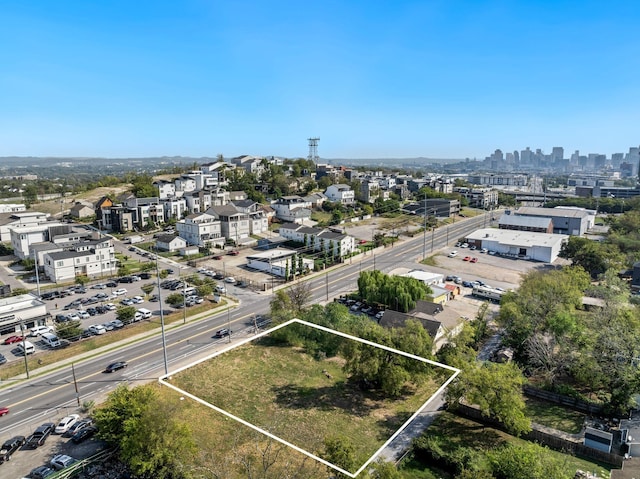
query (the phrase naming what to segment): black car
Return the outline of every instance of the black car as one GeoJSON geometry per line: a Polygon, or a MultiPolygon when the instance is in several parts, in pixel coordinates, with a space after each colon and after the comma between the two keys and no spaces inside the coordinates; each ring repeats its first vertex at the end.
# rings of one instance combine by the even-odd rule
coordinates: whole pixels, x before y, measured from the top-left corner
{"type": "Polygon", "coordinates": [[[114,288],[118,286],[118,283],[114,281],[110,281],[106,283],[106,285],[107,287],[114,288]]]}
{"type": "Polygon", "coordinates": [[[97,306],[96,305],[95,309],[98,315],[99,314],[105,314],[108,310],[105,306],[101,305],[97,306]]]}
{"type": "Polygon", "coordinates": [[[32,435],[26,440],[25,447],[34,449],[45,444],[47,438],[51,435],[55,428],[55,423],[44,423],[36,429],[32,435]]]}
{"type": "Polygon", "coordinates": [[[142,272],[138,274],[138,277],[142,279],[150,279],[151,277],[151,273],[147,272],[142,272]]]}
{"type": "Polygon", "coordinates": [[[63,437],[72,437],[76,433],[83,429],[93,425],[93,420],[90,418],[86,418],[81,420],[80,420],[73,424],[63,435],[63,437]]]}
{"type": "Polygon", "coordinates": [[[118,279],[118,283],[133,283],[134,281],[132,277],[126,276],[118,279]]]}
{"type": "Polygon", "coordinates": [[[222,272],[218,271],[215,275],[215,279],[224,279],[225,276],[224,275],[222,272]]]}
{"type": "Polygon", "coordinates": [[[26,440],[24,436],[16,436],[4,442],[0,449],[0,463],[10,460],[11,455],[21,447],[23,446],[26,440]]]}
{"type": "Polygon", "coordinates": [[[217,338],[224,338],[222,337],[230,336],[232,332],[231,330],[224,328],[226,329],[222,329],[216,332],[214,337],[217,338]]]}
{"type": "Polygon", "coordinates": [[[170,275],[170,274],[174,274],[174,270],[169,268],[164,270],[167,272],[166,273],[170,275]]]}
{"type": "Polygon", "coordinates": [[[31,479],[43,479],[51,475],[55,472],[55,470],[46,466],[39,466],[31,471],[28,475],[27,477],[31,479]]]}
{"type": "Polygon", "coordinates": [[[90,307],[86,309],[87,313],[91,316],[94,316],[99,313],[97,313],[97,309],[94,307],[90,307]]]}
{"type": "Polygon", "coordinates": [[[105,372],[108,373],[114,372],[121,369],[126,368],[128,365],[126,361],[118,361],[108,365],[105,369],[105,372]]]}
{"type": "Polygon", "coordinates": [[[72,435],[71,440],[74,444],[78,444],[91,437],[97,432],[97,427],[90,425],[79,430],[72,435]]]}

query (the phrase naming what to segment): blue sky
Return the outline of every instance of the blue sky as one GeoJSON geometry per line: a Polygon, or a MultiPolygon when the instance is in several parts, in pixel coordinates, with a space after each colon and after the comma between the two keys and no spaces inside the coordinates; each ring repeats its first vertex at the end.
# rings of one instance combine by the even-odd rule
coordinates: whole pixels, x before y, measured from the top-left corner
{"type": "Polygon", "coordinates": [[[564,146],[566,156],[576,149],[610,155],[640,144],[640,1],[571,1],[345,0],[339,1],[91,0],[3,0],[0,4],[0,155],[76,156],[243,155],[307,156],[307,137],[320,136],[319,155],[325,158],[429,157],[434,158],[484,157],[498,147],[507,152],[528,146],[550,152],[553,146],[564,146]]]}

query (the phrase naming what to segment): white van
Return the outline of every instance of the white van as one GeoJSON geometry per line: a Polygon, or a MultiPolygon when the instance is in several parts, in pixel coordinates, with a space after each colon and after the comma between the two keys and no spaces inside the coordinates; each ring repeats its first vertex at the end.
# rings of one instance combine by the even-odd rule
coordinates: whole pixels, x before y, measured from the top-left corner
{"type": "Polygon", "coordinates": [[[17,343],[17,347],[20,352],[24,354],[31,354],[35,353],[36,350],[34,344],[33,344],[29,341],[25,341],[23,342],[17,343]]]}
{"type": "Polygon", "coordinates": [[[45,333],[41,335],[41,337],[45,344],[52,348],[60,347],[61,343],[59,339],[55,334],[49,333],[45,333]]]}
{"type": "Polygon", "coordinates": [[[147,319],[151,318],[152,314],[153,313],[149,310],[145,308],[141,308],[136,311],[141,314],[142,319],[147,319]]]}
{"type": "Polygon", "coordinates": [[[196,288],[192,287],[187,287],[183,289],[183,295],[186,297],[191,296],[196,294],[196,288]]]}

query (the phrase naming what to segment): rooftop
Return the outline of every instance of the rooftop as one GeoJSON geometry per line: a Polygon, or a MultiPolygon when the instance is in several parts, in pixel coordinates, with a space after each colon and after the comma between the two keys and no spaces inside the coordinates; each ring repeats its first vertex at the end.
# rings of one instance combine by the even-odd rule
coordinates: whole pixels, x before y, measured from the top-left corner
{"type": "Polygon", "coordinates": [[[503,229],[484,228],[475,231],[467,236],[467,240],[476,241],[495,241],[502,244],[523,247],[532,247],[536,246],[545,247],[551,247],[556,246],[560,243],[567,240],[569,236],[565,235],[503,229]]]}

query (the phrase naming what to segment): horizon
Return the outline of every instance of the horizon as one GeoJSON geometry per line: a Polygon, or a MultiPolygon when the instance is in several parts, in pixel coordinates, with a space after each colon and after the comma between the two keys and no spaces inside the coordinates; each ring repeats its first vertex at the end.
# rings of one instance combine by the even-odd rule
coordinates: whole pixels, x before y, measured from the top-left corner
{"type": "Polygon", "coordinates": [[[529,147],[549,152],[556,145],[568,152],[611,154],[639,144],[636,116],[640,106],[639,65],[634,61],[640,42],[635,32],[640,19],[640,3],[625,1],[608,4],[592,0],[577,3],[484,1],[416,2],[411,0],[308,4],[284,0],[268,3],[188,0],[91,3],[74,0],[62,2],[8,0],[2,4],[5,23],[0,38],[10,47],[2,55],[5,74],[0,79],[3,109],[0,118],[0,156],[84,158],[191,157],[240,156],[243,151],[256,151],[258,156],[307,157],[309,137],[319,136],[318,153],[321,158],[385,159],[390,158],[483,159],[497,149],[508,152],[529,147]]]}

